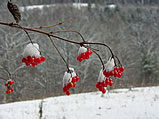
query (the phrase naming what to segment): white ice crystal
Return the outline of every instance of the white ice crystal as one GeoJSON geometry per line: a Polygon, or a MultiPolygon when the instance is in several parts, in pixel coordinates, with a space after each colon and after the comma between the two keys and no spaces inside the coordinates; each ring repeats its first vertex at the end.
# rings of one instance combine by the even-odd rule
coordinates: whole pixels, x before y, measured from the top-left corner
{"type": "Polygon", "coordinates": [[[40,57],[39,45],[36,43],[31,44],[33,43],[29,43],[25,48],[23,53],[23,57],[27,58],[25,57],[29,56],[33,57],[31,56],[40,57]]]}
{"type": "Polygon", "coordinates": [[[105,79],[105,77],[103,73],[103,69],[101,69],[98,77],[98,82],[103,82],[105,79]]]}
{"type": "Polygon", "coordinates": [[[79,56],[82,52],[83,53],[87,51],[87,48],[83,47],[80,47],[78,53],[79,56]]]}
{"type": "Polygon", "coordinates": [[[73,72],[69,73],[71,72],[65,72],[63,79],[63,86],[67,85],[68,83],[72,81],[72,77],[75,77],[76,76],[76,72],[75,74],[74,68],[68,68],[73,72]]]}
{"type": "Polygon", "coordinates": [[[114,68],[115,64],[114,63],[114,59],[113,58],[109,58],[109,59],[105,65],[105,70],[108,71],[112,71],[114,68]]]}

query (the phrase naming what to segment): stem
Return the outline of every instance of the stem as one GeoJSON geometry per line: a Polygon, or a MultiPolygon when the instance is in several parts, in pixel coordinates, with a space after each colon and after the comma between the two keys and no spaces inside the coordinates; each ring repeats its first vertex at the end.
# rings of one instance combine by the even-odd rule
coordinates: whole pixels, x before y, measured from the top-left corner
{"type": "Polygon", "coordinates": [[[100,45],[104,46],[108,48],[112,56],[113,59],[114,57],[114,56],[113,52],[109,46],[103,43],[98,43],[88,42],[84,42],[81,44],[87,44],[100,45]]]}
{"type": "Polygon", "coordinates": [[[59,23],[54,25],[46,26],[34,27],[25,27],[23,28],[36,29],[49,28],[57,26],[62,24],[62,22],[59,23]]]}
{"type": "Polygon", "coordinates": [[[118,57],[114,55],[114,57],[118,60],[118,64],[122,66],[122,63],[121,65],[120,61],[118,57]]]}
{"type": "Polygon", "coordinates": [[[98,57],[100,60],[102,64],[103,68],[104,71],[105,67],[101,57],[100,56],[96,51],[92,50],[98,57]]]}
{"type": "Polygon", "coordinates": [[[73,41],[66,39],[62,38],[58,36],[53,35],[47,32],[42,31],[34,29],[29,28],[21,27],[16,24],[11,24],[3,22],[0,22],[1,25],[3,25],[11,27],[20,29],[24,29],[30,31],[36,32],[41,34],[49,36],[48,35],[51,37],[57,38],[57,39],[71,43],[78,44],[80,45],[81,43],[74,41],[73,41]]]}
{"type": "Polygon", "coordinates": [[[66,66],[69,72],[69,67],[66,61],[62,55],[59,50],[55,44],[53,40],[50,36],[48,36],[53,45],[62,59],[66,65],[66,66]]]}
{"type": "Polygon", "coordinates": [[[80,32],[72,30],[68,30],[64,31],[60,31],[50,32],[52,34],[64,32],[73,32],[78,34],[78,36],[79,34],[82,39],[84,43],[85,42],[84,38],[80,32]]]}
{"type": "Polygon", "coordinates": [[[32,44],[40,53],[40,55],[42,55],[41,51],[36,47],[33,45],[33,41],[32,41],[30,36],[27,30],[26,30],[21,26],[18,24],[16,24],[20,27],[22,28],[20,29],[23,29],[29,39],[32,44]]]}
{"type": "Polygon", "coordinates": [[[30,36],[28,32],[21,26],[18,24],[17,25],[23,29],[29,39],[32,44],[33,44],[33,41],[32,41],[30,36]]]}
{"type": "Polygon", "coordinates": [[[98,57],[101,62],[102,66],[103,66],[103,71],[105,69],[104,62],[103,62],[101,57],[100,56],[96,51],[97,50],[84,45],[85,48],[88,48],[92,50],[98,57]]]}

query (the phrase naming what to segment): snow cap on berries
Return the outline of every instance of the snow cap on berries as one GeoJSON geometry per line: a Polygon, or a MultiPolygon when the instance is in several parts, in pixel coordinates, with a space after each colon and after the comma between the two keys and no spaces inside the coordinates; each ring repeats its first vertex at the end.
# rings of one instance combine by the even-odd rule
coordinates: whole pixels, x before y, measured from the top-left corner
{"type": "Polygon", "coordinates": [[[82,46],[82,47],[79,48],[77,60],[80,62],[81,62],[85,59],[87,59],[87,61],[92,53],[93,53],[91,49],[88,49],[82,46]]]}
{"type": "Polygon", "coordinates": [[[98,77],[98,82],[103,82],[105,79],[105,77],[103,73],[103,69],[101,69],[98,77]]]}
{"type": "Polygon", "coordinates": [[[112,71],[114,68],[115,64],[114,63],[114,59],[113,58],[109,58],[109,59],[105,65],[105,70],[108,71],[112,71]]]}
{"type": "Polygon", "coordinates": [[[33,57],[31,56],[40,57],[39,45],[36,43],[31,44],[33,43],[29,43],[25,48],[23,53],[23,57],[27,58],[25,57],[29,56],[33,57]]]}
{"type": "Polygon", "coordinates": [[[63,86],[67,85],[68,83],[72,81],[72,77],[75,77],[76,75],[76,74],[73,68],[69,68],[71,72],[65,72],[63,79],[63,86]]]}
{"type": "Polygon", "coordinates": [[[82,47],[79,48],[78,55],[82,54],[80,53],[85,53],[87,50],[87,48],[86,48],[82,46],[82,47]]]}

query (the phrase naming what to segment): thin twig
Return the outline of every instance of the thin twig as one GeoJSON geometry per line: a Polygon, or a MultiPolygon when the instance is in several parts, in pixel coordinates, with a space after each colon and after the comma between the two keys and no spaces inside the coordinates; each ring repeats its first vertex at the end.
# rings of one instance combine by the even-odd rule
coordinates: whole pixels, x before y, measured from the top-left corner
{"type": "Polygon", "coordinates": [[[79,34],[82,39],[84,43],[85,42],[84,38],[80,32],[72,30],[68,30],[64,31],[60,31],[50,32],[52,34],[65,32],[73,32],[78,34],[78,36],[79,34]]]}
{"type": "Polygon", "coordinates": [[[62,24],[62,22],[59,23],[54,25],[46,26],[34,27],[25,27],[23,28],[36,29],[49,28],[57,26],[62,24]]]}
{"type": "Polygon", "coordinates": [[[84,42],[81,44],[87,44],[100,45],[104,46],[108,48],[112,56],[113,59],[114,57],[114,56],[113,52],[109,46],[103,43],[90,42],[84,42]]]}
{"type": "Polygon", "coordinates": [[[118,60],[118,64],[122,66],[122,65],[118,57],[114,55],[114,57],[118,60]]]}
{"type": "Polygon", "coordinates": [[[18,24],[17,25],[22,28],[28,37],[31,43],[33,44],[33,41],[32,41],[30,36],[28,32],[26,31],[28,30],[26,30],[21,26],[18,24]]]}
{"type": "Polygon", "coordinates": [[[101,63],[102,63],[103,69],[104,70],[105,69],[104,62],[103,62],[101,57],[100,56],[96,51],[92,50],[98,57],[99,58],[101,63]]]}
{"type": "Polygon", "coordinates": [[[55,44],[53,40],[50,36],[48,36],[51,42],[55,48],[62,59],[66,65],[66,66],[69,72],[69,66],[65,59],[64,58],[55,44]]]}

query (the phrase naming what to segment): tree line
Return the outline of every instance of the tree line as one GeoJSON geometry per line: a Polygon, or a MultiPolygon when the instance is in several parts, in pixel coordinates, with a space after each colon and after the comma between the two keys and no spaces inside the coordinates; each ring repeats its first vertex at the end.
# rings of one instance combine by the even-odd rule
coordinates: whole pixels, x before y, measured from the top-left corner
{"type": "MultiPolygon", "coordinates": [[[[42,9],[25,10],[22,14],[22,20],[19,25],[26,26],[45,26],[59,23],[64,20],[64,24],[49,29],[49,31],[70,30],[75,30],[80,32],[84,36],[85,40],[89,41],[106,43],[112,48],[115,53],[121,60],[126,70],[121,80],[114,78],[113,81],[115,82],[113,88],[132,87],[138,86],[157,85],[159,84],[159,65],[158,67],[159,55],[159,39],[159,9],[155,8],[125,7],[121,7],[116,10],[111,10],[107,9],[103,11],[96,9],[91,9],[89,12],[86,8],[81,10],[68,6],[61,6],[56,7],[45,7],[42,9]]],[[[24,48],[29,42],[29,41],[24,31],[8,28],[9,27],[0,26],[0,65],[12,72],[16,72],[13,78],[15,81],[14,87],[15,91],[12,95],[5,95],[5,90],[4,81],[0,79],[0,100],[4,103],[10,101],[14,101],[41,98],[51,96],[63,95],[62,90],[62,79],[66,69],[60,57],[47,38],[38,34],[30,32],[29,33],[33,41],[39,43],[42,54],[46,57],[46,62],[41,64],[36,67],[25,67],[21,61],[24,48]]],[[[59,41],[54,41],[71,67],[73,67],[79,75],[80,80],[75,89],[71,90],[72,93],[79,93],[84,92],[97,91],[95,85],[96,84],[101,66],[99,59],[93,54],[88,61],[80,63],[76,60],[79,47],[74,45],[59,41]]],[[[12,17],[5,5],[2,10],[0,7],[1,14],[0,15],[0,19],[9,23],[13,21],[12,17]]],[[[81,40],[79,36],[73,33],[59,33],[60,36],[71,40],[81,40]]],[[[106,64],[106,62],[110,55],[106,48],[101,54],[102,58],[106,64]]],[[[8,78],[7,77],[6,71],[0,70],[0,77],[8,78]]],[[[90,46],[96,49],[100,49],[104,47],[98,47],[90,46]]]]}
{"type": "MultiPolygon", "coordinates": [[[[157,0],[12,0],[13,2],[18,3],[18,4],[23,6],[32,5],[48,4],[63,3],[76,3],[74,2],[79,3],[88,3],[103,4],[101,5],[106,4],[104,5],[109,4],[125,4],[123,5],[129,4],[142,5],[146,5],[150,4],[151,6],[151,4],[155,5],[159,4],[159,1],[157,0]]],[[[0,5],[1,5],[7,1],[5,0],[0,0],[0,5]]]]}

